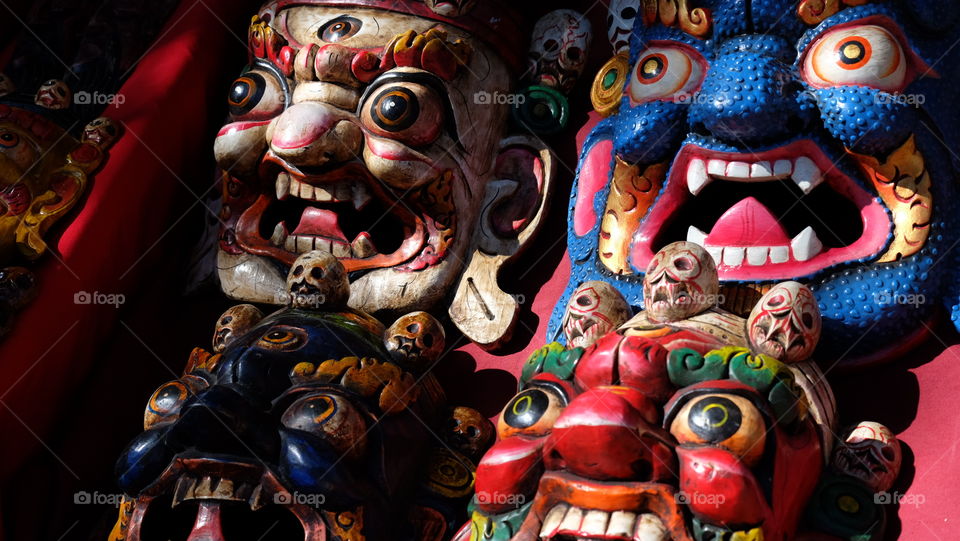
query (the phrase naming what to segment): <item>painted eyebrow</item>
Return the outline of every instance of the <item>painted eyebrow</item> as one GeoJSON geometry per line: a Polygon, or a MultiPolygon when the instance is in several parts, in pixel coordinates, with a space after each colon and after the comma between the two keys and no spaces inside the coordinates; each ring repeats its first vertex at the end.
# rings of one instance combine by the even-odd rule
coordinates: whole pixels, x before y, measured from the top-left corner
{"type": "Polygon", "coordinates": [[[459,139],[456,121],[446,88],[438,77],[428,72],[393,72],[382,75],[366,88],[360,100],[356,114],[359,116],[371,94],[383,86],[394,83],[415,83],[430,88],[441,99],[444,111],[444,129],[462,151],[463,147],[459,139]]]}

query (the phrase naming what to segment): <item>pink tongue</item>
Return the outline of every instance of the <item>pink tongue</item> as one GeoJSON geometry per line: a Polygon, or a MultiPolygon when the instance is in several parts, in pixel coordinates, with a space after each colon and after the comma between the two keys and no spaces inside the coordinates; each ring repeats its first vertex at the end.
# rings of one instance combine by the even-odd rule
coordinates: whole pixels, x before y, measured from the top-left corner
{"type": "Polygon", "coordinates": [[[732,207],[722,215],[706,238],[706,243],[712,246],[781,246],[790,244],[790,239],[780,224],[768,209],[753,197],[747,197],[732,207]]]}
{"type": "Polygon", "coordinates": [[[319,236],[346,241],[348,240],[338,224],[338,217],[335,212],[328,210],[310,207],[303,211],[299,224],[292,234],[297,235],[308,235],[319,236]]]}

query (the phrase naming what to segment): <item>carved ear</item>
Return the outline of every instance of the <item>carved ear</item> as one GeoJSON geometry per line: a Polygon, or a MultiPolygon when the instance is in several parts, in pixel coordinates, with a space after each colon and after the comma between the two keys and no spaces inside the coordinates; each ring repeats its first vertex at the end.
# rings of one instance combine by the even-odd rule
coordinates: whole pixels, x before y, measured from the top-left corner
{"type": "Polygon", "coordinates": [[[526,136],[514,136],[502,140],[495,167],[494,179],[488,183],[478,222],[473,251],[449,311],[452,320],[469,339],[486,348],[495,348],[510,338],[519,308],[516,298],[503,291],[498,284],[499,271],[504,264],[522,251],[538,230],[542,222],[555,178],[556,162],[549,148],[540,140],[526,136]]]}

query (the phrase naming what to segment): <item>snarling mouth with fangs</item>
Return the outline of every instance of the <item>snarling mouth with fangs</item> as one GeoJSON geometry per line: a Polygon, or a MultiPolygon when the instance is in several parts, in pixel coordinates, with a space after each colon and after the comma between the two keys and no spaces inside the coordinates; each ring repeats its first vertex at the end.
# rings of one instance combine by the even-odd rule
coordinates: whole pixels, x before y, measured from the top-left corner
{"type": "Polygon", "coordinates": [[[127,538],[145,541],[153,539],[199,539],[215,541],[252,537],[262,539],[307,539],[323,541],[328,538],[326,525],[320,508],[295,501],[270,470],[247,461],[223,457],[183,457],[175,458],[152,487],[144,491],[132,517],[127,538]]]}
{"type": "Polygon", "coordinates": [[[542,478],[534,505],[514,539],[531,540],[575,541],[586,540],[633,541],[657,539],[689,540],[674,488],[667,484],[636,482],[605,483],[582,478],[568,473],[548,472],[542,478]]]}
{"type": "Polygon", "coordinates": [[[427,247],[426,222],[402,198],[395,195],[369,173],[362,163],[353,162],[328,170],[321,168],[298,168],[268,152],[261,167],[261,178],[275,178],[275,185],[264,188],[265,192],[240,217],[237,229],[237,240],[241,247],[251,253],[276,259],[289,266],[301,254],[314,250],[328,251],[339,259],[348,272],[397,266],[410,260],[427,247]]]}
{"type": "Polygon", "coordinates": [[[715,259],[721,280],[777,280],[809,275],[837,264],[868,258],[881,251],[889,238],[892,223],[884,206],[837,167],[817,144],[810,140],[801,140],[760,153],[719,152],[688,144],[682,148],[673,164],[666,187],[636,235],[631,256],[634,267],[644,270],[657,250],[672,242],[683,240],[703,245],[715,259]]]}

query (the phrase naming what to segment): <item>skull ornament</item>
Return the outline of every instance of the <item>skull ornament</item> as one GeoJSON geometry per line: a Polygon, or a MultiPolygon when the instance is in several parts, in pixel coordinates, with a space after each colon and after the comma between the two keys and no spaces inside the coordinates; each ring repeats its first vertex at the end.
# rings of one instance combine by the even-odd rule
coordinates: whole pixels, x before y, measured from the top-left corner
{"type": "Polygon", "coordinates": [[[564,92],[571,90],[584,69],[587,59],[588,48],[592,37],[591,25],[582,14],[572,10],[555,10],[541,18],[534,28],[529,55],[532,72],[537,83],[549,87],[556,88],[564,92]]]}
{"type": "Polygon", "coordinates": [[[446,17],[458,17],[467,14],[474,6],[477,0],[426,0],[426,4],[433,12],[446,17]]]}
{"type": "Polygon", "coordinates": [[[714,261],[704,248],[696,244],[682,241],[670,244],[658,252],[650,262],[643,280],[645,310],[651,320],[661,322],[677,321],[691,317],[715,305],[719,290],[718,275],[714,261]]]}
{"type": "Polygon", "coordinates": [[[344,307],[349,297],[350,288],[346,272],[342,264],[329,252],[314,250],[301,255],[294,263],[289,273],[286,281],[290,304],[294,307],[303,308],[318,308],[322,306],[333,309],[344,307]]]}
{"type": "Polygon", "coordinates": [[[456,407],[451,411],[450,430],[446,436],[447,442],[455,449],[474,460],[478,459],[494,440],[495,432],[493,424],[476,410],[466,407],[456,407]]]}
{"type": "Polygon", "coordinates": [[[875,422],[865,421],[860,423],[850,431],[842,444],[837,447],[833,460],[833,467],[839,472],[861,480],[875,492],[887,491],[891,488],[899,473],[902,462],[902,451],[900,442],[888,427],[875,422]]]}
{"type": "Polygon", "coordinates": [[[586,348],[594,343],[601,337],[625,323],[631,315],[631,310],[626,301],[616,288],[606,282],[598,281],[590,281],[582,283],[569,301],[564,319],[563,327],[569,348],[582,347],[586,348]]]}
{"type": "Polygon", "coordinates": [[[217,322],[213,336],[212,345],[214,352],[221,353],[232,341],[241,336],[260,321],[263,317],[263,313],[255,306],[248,304],[241,304],[230,308],[221,315],[217,322]]]}
{"type": "Polygon", "coordinates": [[[633,25],[638,13],[637,8],[637,2],[634,0],[611,0],[609,7],[609,11],[607,19],[608,25],[608,38],[616,54],[629,49],[629,40],[632,33],[633,25]]]}
{"type": "Polygon", "coordinates": [[[107,117],[99,117],[88,123],[85,127],[81,137],[81,141],[92,145],[102,150],[112,145],[118,136],[120,131],[119,126],[111,119],[107,117]]]}
{"type": "Polygon", "coordinates": [[[13,82],[6,74],[0,73],[0,97],[8,95],[12,93],[16,90],[16,86],[13,82]]]}
{"type": "Polygon", "coordinates": [[[792,363],[804,360],[810,357],[819,340],[822,325],[821,316],[816,299],[810,289],[797,282],[789,281],[778,284],[763,296],[753,309],[747,321],[750,345],[755,352],[769,355],[786,363],[792,363]]]}
{"type": "Polygon", "coordinates": [[[50,79],[44,83],[37,92],[35,99],[36,104],[51,110],[60,110],[68,108],[72,99],[72,92],[64,81],[57,79],[50,79]]]}
{"type": "Polygon", "coordinates": [[[420,311],[404,315],[395,321],[384,333],[384,344],[394,360],[410,369],[425,370],[439,358],[445,347],[445,333],[442,325],[436,318],[425,312],[420,311]]]}

